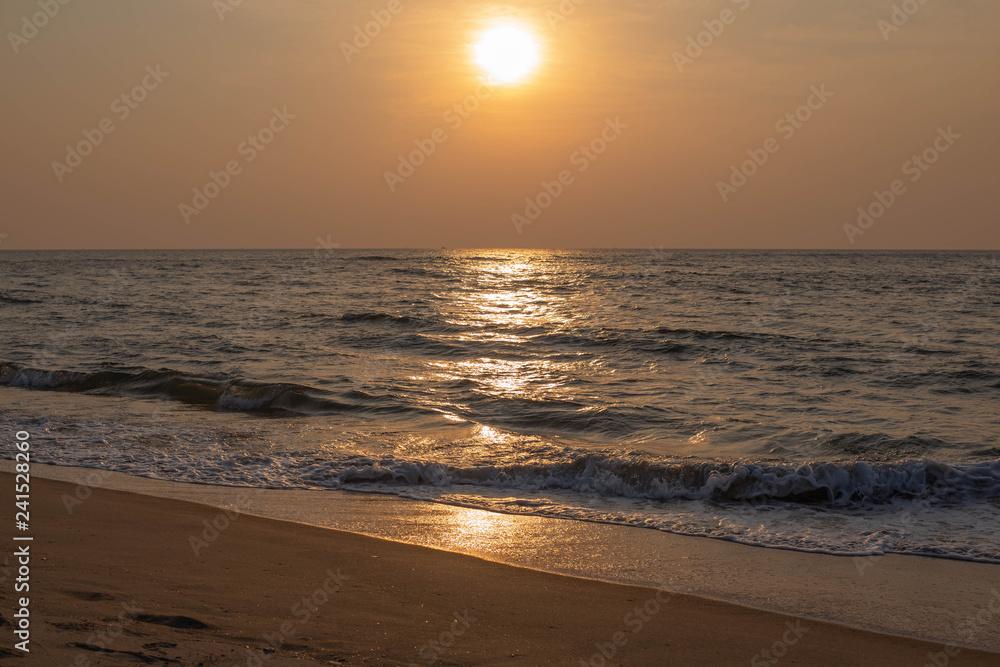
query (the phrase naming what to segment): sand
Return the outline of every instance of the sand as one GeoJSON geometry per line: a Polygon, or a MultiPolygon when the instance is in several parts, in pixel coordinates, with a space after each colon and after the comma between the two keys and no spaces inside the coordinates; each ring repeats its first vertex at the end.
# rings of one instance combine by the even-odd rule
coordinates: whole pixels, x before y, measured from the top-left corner
{"type": "MultiPolygon", "coordinates": [[[[478,558],[339,531],[244,515],[233,521],[220,508],[97,488],[68,514],[62,496],[75,494],[74,485],[32,478],[31,653],[20,663],[47,665],[163,664],[204,665],[368,664],[662,665],[666,664],[835,665],[934,664],[997,665],[1000,656],[762,611],[697,597],[557,575],[490,562],[478,558]]],[[[21,653],[11,649],[14,600],[13,546],[8,546],[0,580],[5,658],[21,653]]],[[[13,502],[2,504],[2,525],[13,526],[13,502]]],[[[13,499],[12,476],[4,473],[1,489],[13,499]]]]}

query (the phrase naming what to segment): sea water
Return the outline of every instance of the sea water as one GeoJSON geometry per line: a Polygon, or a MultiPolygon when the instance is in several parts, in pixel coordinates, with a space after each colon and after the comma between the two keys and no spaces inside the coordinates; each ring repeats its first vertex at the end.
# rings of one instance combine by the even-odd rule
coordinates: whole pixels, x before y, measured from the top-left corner
{"type": "Polygon", "coordinates": [[[321,247],[302,251],[1,251],[0,261],[0,422],[7,431],[28,430],[39,462],[92,467],[169,480],[252,487],[350,489],[507,512],[630,525],[763,546],[842,554],[908,553],[1000,562],[1000,258],[985,252],[674,251],[338,250],[321,247]]]}

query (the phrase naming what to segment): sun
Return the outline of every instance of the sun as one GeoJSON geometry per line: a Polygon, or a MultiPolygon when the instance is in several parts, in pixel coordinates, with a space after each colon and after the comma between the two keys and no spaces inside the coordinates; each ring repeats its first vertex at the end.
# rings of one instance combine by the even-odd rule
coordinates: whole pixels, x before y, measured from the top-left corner
{"type": "Polygon", "coordinates": [[[539,60],[539,47],[537,39],[530,31],[516,25],[503,25],[484,30],[474,47],[475,63],[484,69],[491,83],[510,84],[522,81],[535,69],[539,60]]]}

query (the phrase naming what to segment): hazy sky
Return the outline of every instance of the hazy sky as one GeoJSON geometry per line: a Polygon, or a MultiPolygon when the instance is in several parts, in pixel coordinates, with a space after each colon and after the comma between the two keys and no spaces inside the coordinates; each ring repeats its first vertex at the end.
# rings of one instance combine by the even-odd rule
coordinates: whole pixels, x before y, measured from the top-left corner
{"type": "Polygon", "coordinates": [[[0,248],[117,248],[314,247],[318,237],[349,247],[587,247],[999,248],[997,194],[1000,190],[1000,2],[986,0],[747,0],[539,0],[500,4],[470,0],[79,0],[3,0],[0,23],[6,35],[0,62],[3,90],[0,248]],[[483,86],[471,50],[481,32],[503,22],[532,32],[542,53],[538,69],[518,85],[483,86]],[[420,147],[435,149],[411,172],[400,160],[420,147]],[[885,213],[857,223],[859,206],[878,214],[885,213]]]}

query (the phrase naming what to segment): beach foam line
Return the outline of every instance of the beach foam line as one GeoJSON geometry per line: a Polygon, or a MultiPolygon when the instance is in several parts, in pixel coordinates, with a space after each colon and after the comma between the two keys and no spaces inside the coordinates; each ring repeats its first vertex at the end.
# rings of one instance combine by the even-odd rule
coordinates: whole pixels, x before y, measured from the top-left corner
{"type": "MultiPolygon", "coordinates": [[[[612,525],[567,521],[530,515],[514,515],[373,494],[298,490],[269,490],[189,484],[148,479],[107,471],[33,464],[33,476],[76,483],[76,493],[64,503],[86,502],[89,488],[103,488],[200,503],[246,514],[347,531],[395,541],[472,555],[500,563],[560,574],[612,582],[654,587],[869,630],[1000,652],[1000,617],[970,629],[969,619],[975,619],[998,596],[1000,565],[913,556],[845,557],[758,548],[727,542],[612,525]]],[[[12,461],[0,461],[0,471],[12,472],[12,461]]]]}
{"type": "MultiPolygon", "coordinates": [[[[397,665],[438,662],[469,664],[711,664],[726,665],[776,663],[775,655],[821,667],[943,664],[955,656],[967,667],[996,667],[998,654],[779,614],[658,589],[624,586],[510,566],[474,557],[340,531],[246,515],[208,505],[97,488],[66,517],[61,497],[75,497],[76,485],[36,477],[32,482],[32,508],[48,520],[32,524],[37,546],[47,555],[45,582],[32,588],[32,627],[40,631],[30,650],[44,657],[45,664],[69,664],[80,659],[82,649],[150,662],[291,665],[331,663],[397,665]],[[124,625],[138,624],[124,633],[110,633],[116,626],[94,621],[116,617],[124,625]]],[[[14,507],[0,513],[8,526],[14,522],[14,507]]]]}
{"type": "Polygon", "coordinates": [[[361,462],[338,474],[340,483],[394,483],[412,486],[456,484],[518,489],[562,489],[605,496],[659,500],[703,500],[758,503],[777,500],[797,504],[836,507],[860,507],[886,503],[900,498],[953,503],[973,499],[992,499],[1000,497],[1000,460],[965,465],[929,459],[888,463],[859,461],[820,461],[809,463],[647,461],[644,457],[586,453],[558,463],[465,467],[429,462],[384,460],[361,462]]]}

